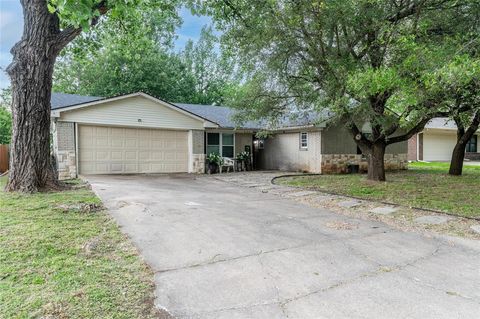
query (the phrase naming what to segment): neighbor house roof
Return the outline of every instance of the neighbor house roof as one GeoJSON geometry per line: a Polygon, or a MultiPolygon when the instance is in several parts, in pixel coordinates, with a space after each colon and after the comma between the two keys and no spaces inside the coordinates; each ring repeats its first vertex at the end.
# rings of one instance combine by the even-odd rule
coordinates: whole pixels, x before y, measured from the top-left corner
{"type": "Polygon", "coordinates": [[[455,122],[451,119],[443,117],[439,117],[441,118],[434,118],[427,123],[425,127],[427,129],[452,129],[456,130],[457,128],[455,122]]]}

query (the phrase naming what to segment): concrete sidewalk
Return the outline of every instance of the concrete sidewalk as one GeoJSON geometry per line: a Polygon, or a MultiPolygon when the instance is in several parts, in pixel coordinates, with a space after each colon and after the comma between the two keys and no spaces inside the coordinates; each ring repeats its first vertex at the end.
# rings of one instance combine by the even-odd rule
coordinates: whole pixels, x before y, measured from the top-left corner
{"type": "Polygon", "coordinates": [[[152,176],[91,176],[87,178],[123,229],[132,239],[155,272],[157,304],[178,318],[434,318],[477,318],[480,311],[480,245],[477,241],[463,240],[449,241],[395,230],[382,223],[355,219],[303,205],[298,202],[246,187],[242,187],[207,176],[196,177],[188,175],[152,176]]]}

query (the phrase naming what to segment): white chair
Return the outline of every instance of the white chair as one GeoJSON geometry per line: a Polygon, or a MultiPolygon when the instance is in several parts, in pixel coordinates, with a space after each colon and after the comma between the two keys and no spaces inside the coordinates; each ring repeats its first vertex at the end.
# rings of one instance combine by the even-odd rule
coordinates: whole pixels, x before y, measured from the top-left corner
{"type": "Polygon", "coordinates": [[[225,157],[223,157],[223,163],[224,164],[220,165],[220,168],[219,172],[221,173],[223,172],[223,168],[225,167],[227,168],[227,172],[230,172],[230,169],[234,170],[234,167],[235,163],[233,159],[225,157]]]}

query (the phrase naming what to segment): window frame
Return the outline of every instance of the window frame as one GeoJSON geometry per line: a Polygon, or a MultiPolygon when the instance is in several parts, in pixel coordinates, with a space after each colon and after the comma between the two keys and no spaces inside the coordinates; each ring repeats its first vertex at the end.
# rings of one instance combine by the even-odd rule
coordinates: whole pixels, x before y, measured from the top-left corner
{"type": "Polygon", "coordinates": [[[219,154],[221,157],[225,157],[223,154],[223,147],[225,146],[234,148],[233,149],[233,156],[227,158],[234,158],[235,156],[235,141],[236,143],[235,133],[231,132],[205,132],[207,133],[206,138],[206,143],[205,147],[206,151],[206,155],[210,154],[207,152],[210,145],[211,146],[218,146],[219,148],[219,154]],[[209,144],[208,141],[209,134],[218,134],[219,136],[219,144],[209,144]],[[223,136],[224,134],[228,134],[232,135],[233,144],[228,144],[224,145],[223,142],[223,136]]]}
{"type": "Polygon", "coordinates": [[[299,135],[299,149],[302,150],[308,150],[308,145],[309,139],[308,132],[300,132],[299,135]],[[305,135],[305,141],[303,137],[304,137],[305,135]]]}
{"type": "Polygon", "coordinates": [[[477,135],[473,135],[469,141],[467,142],[466,147],[466,153],[477,153],[478,151],[478,147],[477,149],[478,143],[478,137],[477,135]]]}

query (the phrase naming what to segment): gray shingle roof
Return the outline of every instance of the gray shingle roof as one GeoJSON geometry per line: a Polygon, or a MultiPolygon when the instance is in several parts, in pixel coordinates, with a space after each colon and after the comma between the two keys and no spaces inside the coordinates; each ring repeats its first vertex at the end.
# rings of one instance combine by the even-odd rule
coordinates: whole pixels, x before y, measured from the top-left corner
{"type": "MultiPolygon", "coordinates": [[[[198,104],[170,103],[186,111],[217,124],[223,128],[235,128],[252,129],[256,130],[261,129],[265,129],[267,126],[264,121],[242,123],[242,125],[237,125],[233,120],[233,116],[237,110],[226,106],[202,105],[198,104]]],[[[94,96],[85,96],[73,94],[57,93],[52,93],[51,102],[51,109],[53,110],[75,105],[101,100],[106,98],[94,96]]],[[[315,112],[306,112],[292,115],[286,116],[280,120],[276,128],[283,128],[314,125],[319,121],[319,115],[315,112]]],[[[325,116],[328,112],[321,117],[325,120],[325,116]]]]}
{"type": "MultiPolygon", "coordinates": [[[[172,103],[182,109],[201,117],[213,122],[224,128],[235,128],[239,126],[231,119],[235,113],[235,109],[229,107],[223,106],[206,105],[194,104],[172,103]]],[[[257,129],[262,126],[258,123],[251,122],[247,122],[240,126],[243,128],[248,129],[257,129]]]]}
{"type": "Polygon", "coordinates": [[[426,128],[445,129],[457,129],[456,125],[454,121],[448,118],[434,118],[428,122],[425,127],[426,128]]]}
{"type": "Polygon", "coordinates": [[[77,95],[75,94],[57,93],[52,93],[51,98],[51,108],[52,110],[61,108],[74,105],[86,103],[98,100],[103,99],[103,97],[88,96],[77,95]]]}

